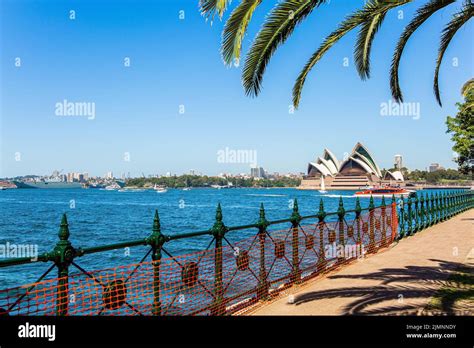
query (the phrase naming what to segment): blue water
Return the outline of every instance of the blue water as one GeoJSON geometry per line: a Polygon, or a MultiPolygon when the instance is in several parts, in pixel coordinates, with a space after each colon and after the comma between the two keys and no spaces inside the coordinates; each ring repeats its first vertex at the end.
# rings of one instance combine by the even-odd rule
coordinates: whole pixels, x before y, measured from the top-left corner
{"type": "MultiPolygon", "coordinates": [[[[264,204],[268,221],[289,218],[292,211],[292,199],[297,198],[301,215],[315,214],[319,208],[319,202],[322,197],[326,212],[336,211],[340,195],[347,210],[354,209],[355,199],[353,192],[343,191],[332,191],[328,194],[321,194],[316,191],[304,191],[293,189],[194,189],[187,191],[172,189],[165,193],[158,193],[153,191],[129,192],[109,191],[93,189],[19,189],[0,191],[0,243],[29,244],[37,244],[39,253],[51,251],[58,239],[57,234],[62,214],[67,213],[70,232],[70,240],[74,247],[89,247],[145,238],[151,233],[154,211],[158,208],[163,233],[168,235],[205,230],[214,224],[216,205],[220,202],[222,206],[224,222],[227,226],[241,225],[254,223],[258,220],[260,203],[264,204]]],[[[145,247],[135,247],[128,250],[122,249],[85,256],[77,259],[77,263],[87,270],[93,270],[139,262],[149,249],[145,247]]],[[[38,264],[0,268],[0,289],[33,282],[47,269],[49,264],[37,263],[38,264]]],[[[201,250],[209,244],[211,237],[206,236],[173,241],[165,245],[166,249],[174,255],[201,250]]],[[[256,229],[251,230],[231,232],[231,239],[237,240],[256,234],[256,229]]],[[[369,203],[369,198],[361,198],[361,205],[364,209],[369,203]]],[[[380,205],[380,199],[375,199],[375,204],[380,205]]],[[[54,270],[51,276],[57,276],[54,270]]]]}

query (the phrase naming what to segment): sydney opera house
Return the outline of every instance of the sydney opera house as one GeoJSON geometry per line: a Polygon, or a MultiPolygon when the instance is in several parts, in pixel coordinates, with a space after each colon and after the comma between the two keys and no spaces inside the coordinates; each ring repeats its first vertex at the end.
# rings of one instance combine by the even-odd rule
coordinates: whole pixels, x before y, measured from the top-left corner
{"type": "Polygon", "coordinates": [[[339,161],[333,153],[327,149],[324,150],[323,154],[308,164],[307,176],[302,181],[300,189],[321,189],[322,183],[325,190],[356,190],[364,187],[388,184],[392,184],[403,186],[404,180],[402,173],[399,171],[392,172],[388,171],[383,175],[375,159],[363,144],[357,143],[349,156],[344,161],[339,161]]]}

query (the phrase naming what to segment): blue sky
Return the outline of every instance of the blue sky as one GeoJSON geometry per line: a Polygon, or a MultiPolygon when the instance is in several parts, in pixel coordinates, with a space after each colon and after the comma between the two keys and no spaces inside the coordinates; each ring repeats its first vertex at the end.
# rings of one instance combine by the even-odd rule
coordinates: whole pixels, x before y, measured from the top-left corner
{"type": "MultiPolygon", "coordinates": [[[[361,6],[363,1],[334,0],[318,9],[296,29],[293,35],[275,54],[264,77],[262,94],[256,98],[245,97],[240,78],[241,67],[225,68],[219,54],[222,23],[216,19],[212,25],[199,14],[197,0],[101,0],[61,1],[1,0],[1,108],[0,177],[30,174],[46,174],[56,169],[102,175],[109,170],[118,176],[123,172],[134,175],[162,173],[184,173],[192,169],[208,174],[250,172],[248,163],[219,163],[217,152],[223,149],[256,151],[259,164],[271,172],[301,172],[327,146],[340,160],[359,140],[369,148],[381,167],[391,168],[394,154],[402,154],[406,167],[423,169],[433,162],[454,168],[452,145],[444,123],[446,116],[455,114],[462,84],[474,75],[472,21],[458,32],[446,53],[440,76],[443,109],[437,105],[432,92],[432,81],[440,31],[459,7],[459,3],[442,10],[421,27],[406,47],[400,70],[401,83],[406,101],[420,104],[420,118],[380,116],[381,103],[391,100],[388,81],[391,57],[398,37],[420,3],[403,6],[403,20],[396,10],[389,13],[373,45],[372,58],[372,78],[366,82],[359,79],[352,60],[355,31],[336,44],[308,76],[300,108],[293,114],[289,113],[292,86],[301,68],[321,42],[349,12],[361,6]],[[55,105],[65,99],[72,102],[94,102],[96,110],[94,120],[83,117],[60,117],[55,114],[55,105]],[[75,20],[69,20],[70,9],[76,12],[75,20]],[[125,56],[130,58],[130,67],[124,67],[125,56]],[[16,57],[21,58],[21,67],[15,67],[16,57]],[[184,105],[185,113],[180,115],[180,105],[184,105]],[[349,58],[349,66],[344,66],[344,58],[349,58]]],[[[246,52],[265,15],[275,2],[266,0],[256,13],[243,45],[246,52]]]]}

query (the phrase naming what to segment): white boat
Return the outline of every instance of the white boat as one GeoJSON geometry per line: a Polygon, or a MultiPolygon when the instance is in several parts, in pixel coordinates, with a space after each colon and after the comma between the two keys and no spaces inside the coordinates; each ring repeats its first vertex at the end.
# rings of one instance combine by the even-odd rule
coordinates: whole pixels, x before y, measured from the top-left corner
{"type": "Polygon", "coordinates": [[[325,189],[325,185],[324,176],[321,176],[321,190],[319,190],[319,192],[325,194],[323,193],[327,193],[327,191],[325,189]]]}
{"type": "Polygon", "coordinates": [[[0,186],[0,190],[6,190],[6,188],[2,186],[0,186]]]}
{"type": "Polygon", "coordinates": [[[116,183],[113,183],[105,187],[105,190],[117,190],[121,189],[121,186],[116,183]]]}
{"type": "Polygon", "coordinates": [[[183,191],[189,191],[192,189],[190,187],[187,187],[183,188],[183,191]]]}
{"type": "Polygon", "coordinates": [[[167,192],[167,189],[165,187],[159,186],[158,186],[155,184],[153,188],[157,193],[163,193],[167,192]]]}

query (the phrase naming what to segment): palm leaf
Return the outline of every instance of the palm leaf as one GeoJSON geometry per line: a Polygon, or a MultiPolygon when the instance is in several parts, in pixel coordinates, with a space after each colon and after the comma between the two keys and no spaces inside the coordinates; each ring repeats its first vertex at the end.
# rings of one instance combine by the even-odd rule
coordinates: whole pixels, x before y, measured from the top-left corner
{"type": "Polygon", "coordinates": [[[400,37],[393,55],[390,73],[390,85],[392,96],[397,102],[403,102],[403,98],[400,86],[399,85],[399,65],[406,44],[414,32],[429,18],[435,13],[446,6],[455,2],[457,0],[432,0],[418,9],[414,17],[406,27],[400,37]]]}
{"type": "Polygon", "coordinates": [[[439,85],[438,83],[440,66],[442,62],[446,50],[457,31],[473,16],[474,12],[474,6],[471,0],[465,2],[462,8],[459,12],[455,14],[453,19],[448,24],[443,31],[436,64],[434,80],[434,92],[437,100],[440,106],[442,106],[439,89],[439,85]]]}
{"type": "MultiPolygon", "coordinates": [[[[386,10],[376,14],[362,24],[358,36],[356,43],[354,55],[357,70],[362,80],[370,78],[370,54],[373,40],[383,21],[388,10],[387,8],[386,10]]],[[[367,4],[366,8],[375,12],[378,8],[384,6],[383,2],[377,1],[372,1],[367,4]]]]}
{"type": "Polygon", "coordinates": [[[465,97],[470,93],[472,93],[474,90],[474,78],[472,78],[469,80],[462,86],[461,93],[462,96],[465,97]]]}
{"type": "Polygon", "coordinates": [[[231,1],[232,0],[200,0],[199,2],[199,6],[202,14],[207,18],[213,18],[217,12],[217,14],[218,14],[221,19],[223,15],[228,6],[231,1]]]}
{"type": "Polygon", "coordinates": [[[387,11],[395,7],[411,2],[413,0],[400,0],[398,1],[385,1],[383,6],[375,8],[370,7],[364,8],[355,12],[346,18],[339,26],[339,27],[326,38],[314,54],[313,54],[300,73],[293,88],[293,104],[296,109],[299,105],[302,90],[308,74],[314,66],[335,43],[352,30],[362,24],[370,20],[379,14],[387,11]]]}
{"type": "Polygon", "coordinates": [[[242,77],[244,89],[247,95],[251,95],[255,96],[259,93],[264,72],[271,57],[278,47],[281,44],[290,36],[296,26],[311,13],[313,9],[327,0],[285,0],[276,5],[269,14],[251,47],[246,59],[242,77]]]}
{"type": "Polygon", "coordinates": [[[234,10],[227,21],[224,28],[222,42],[222,46],[221,50],[223,59],[226,64],[231,64],[234,58],[240,59],[241,50],[243,38],[246,32],[249,23],[255,10],[263,0],[243,0],[234,10]]]}

